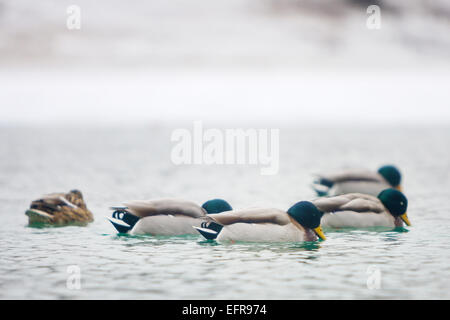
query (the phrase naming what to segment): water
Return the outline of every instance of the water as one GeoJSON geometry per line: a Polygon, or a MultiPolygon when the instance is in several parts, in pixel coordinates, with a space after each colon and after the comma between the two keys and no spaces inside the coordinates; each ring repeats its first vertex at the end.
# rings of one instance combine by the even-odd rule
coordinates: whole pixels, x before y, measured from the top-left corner
{"type": "Polygon", "coordinates": [[[450,131],[448,127],[420,128],[280,128],[280,172],[273,176],[261,176],[257,166],[175,166],[170,160],[170,134],[173,127],[150,126],[133,128],[87,128],[65,127],[33,128],[0,128],[0,200],[2,204],[0,232],[0,298],[39,299],[318,299],[449,299],[450,272],[449,197],[450,131]],[[409,215],[413,226],[406,232],[379,229],[365,230],[326,230],[327,241],[318,243],[219,244],[207,242],[196,236],[166,238],[146,236],[118,236],[105,217],[109,214],[108,207],[124,200],[171,196],[185,198],[201,203],[209,198],[220,197],[226,199],[236,208],[254,205],[273,206],[286,209],[295,202],[315,197],[308,186],[312,173],[348,165],[375,168],[384,163],[396,163],[404,173],[404,188],[409,200],[409,215]],[[79,187],[96,218],[88,227],[29,228],[24,213],[31,200],[43,193],[68,190],[79,187]],[[77,265],[81,272],[81,290],[72,290],[67,287],[68,266],[77,265]],[[379,270],[381,281],[379,289],[370,289],[372,270],[379,270]]]}

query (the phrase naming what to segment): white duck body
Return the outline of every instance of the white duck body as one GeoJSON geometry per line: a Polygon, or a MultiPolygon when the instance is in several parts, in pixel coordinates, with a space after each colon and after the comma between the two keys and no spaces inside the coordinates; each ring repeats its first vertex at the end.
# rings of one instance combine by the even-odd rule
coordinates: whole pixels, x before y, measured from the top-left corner
{"type": "Polygon", "coordinates": [[[130,201],[124,204],[128,207],[127,211],[140,218],[134,226],[128,233],[133,235],[142,234],[171,236],[189,234],[198,234],[191,226],[200,226],[202,220],[206,215],[206,211],[195,203],[189,201],[177,199],[157,199],[153,200],[146,200],[130,201]]]}
{"type": "Polygon", "coordinates": [[[354,227],[358,228],[375,227],[391,227],[402,226],[403,222],[399,219],[391,215],[378,198],[370,195],[355,193],[331,197],[326,197],[317,199],[312,201],[316,207],[324,213],[321,222],[322,226],[331,228],[354,227]]]}
{"type": "Polygon", "coordinates": [[[250,223],[236,223],[224,227],[219,234],[216,241],[233,241],[256,242],[294,242],[307,241],[305,233],[291,223],[283,226],[270,223],[262,223],[258,224],[250,223]]]}
{"type": "Polygon", "coordinates": [[[331,228],[352,227],[358,228],[379,227],[395,227],[395,220],[393,216],[387,213],[376,214],[371,212],[361,213],[363,214],[350,211],[341,211],[343,212],[325,214],[322,219],[322,226],[331,228]]]}
{"type": "Polygon", "coordinates": [[[276,209],[250,208],[250,209],[227,211],[229,212],[210,215],[208,217],[223,226],[216,238],[217,241],[233,241],[256,242],[283,242],[306,241],[314,241],[318,239],[313,231],[304,228],[294,220],[284,211],[276,209]]]}
{"type": "Polygon", "coordinates": [[[318,175],[319,180],[324,179],[333,183],[331,188],[319,183],[314,183],[313,188],[329,196],[333,196],[351,193],[362,193],[377,196],[382,191],[392,186],[378,173],[364,169],[360,170],[343,170],[332,174],[318,175]]]}
{"type": "Polygon", "coordinates": [[[182,215],[155,215],[146,217],[140,219],[136,224],[128,233],[132,235],[147,234],[154,235],[169,236],[191,234],[198,234],[191,226],[200,226],[201,222],[200,219],[182,215]]]}

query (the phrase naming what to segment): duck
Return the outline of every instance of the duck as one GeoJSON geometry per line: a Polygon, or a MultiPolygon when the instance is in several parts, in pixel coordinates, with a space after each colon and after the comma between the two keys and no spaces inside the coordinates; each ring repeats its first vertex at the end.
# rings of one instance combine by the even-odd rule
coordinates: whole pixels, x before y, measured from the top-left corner
{"type": "Polygon", "coordinates": [[[402,192],[392,188],[388,188],[379,193],[377,197],[371,195],[356,193],[352,193],[331,197],[321,197],[311,202],[323,213],[322,222],[322,227],[333,228],[337,228],[352,227],[356,228],[379,227],[403,227],[404,225],[411,226],[407,213],[408,200],[402,192]]]}
{"type": "Polygon", "coordinates": [[[38,224],[65,225],[73,223],[83,225],[87,224],[95,220],[92,213],[87,207],[82,195],[81,191],[75,189],[67,193],[54,193],[43,195],[39,199],[32,201],[29,209],[25,213],[28,217],[29,225],[38,224]]]}
{"type": "Polygon", "coordinates": [[[124,233],[132,235],[142,235],[144,234],[156,236],[172,236],[194,234],[198,234],[191,226],[200,226],[203,218],[208,214],[214,214],[232,210],[232,208],[228,202],[222,199],[214,199],[206,201],[202,206],[188,200],[171,198],[160,198],[162,199],[141,200],[137,200],[125,202],[124,206],[114,207],[110,207],[113,210],[112,217],[107,217],[119,233],[124,233]]]}
{"type": "Polygon", "coordinates": [[[375,172],[367,169],[350,169],[342,170],[329,174],[319,174],[314,182],[313,181],[312,187],[318,196],[333,196],[351,193],[364,193],[376,196],[385,189],[392,188],[402,191],[401,183],[402,177],[399,169],[392,165],[384,165],[375,172]]]}
{"type": "Polygon", "coordinates": [[[321,228],[321,218],[323,214],[313,203],[306,201],[302,201],[295,204],[286,211],[273,208],[252,208],[237,210],[211,215],[207,215],[207,221],[204,221],[200,227],[193,226],[205,239],[210,240],[236,242],[234,241],[255,242],[295,242],[325,240],[326,238],[321,228]]]}

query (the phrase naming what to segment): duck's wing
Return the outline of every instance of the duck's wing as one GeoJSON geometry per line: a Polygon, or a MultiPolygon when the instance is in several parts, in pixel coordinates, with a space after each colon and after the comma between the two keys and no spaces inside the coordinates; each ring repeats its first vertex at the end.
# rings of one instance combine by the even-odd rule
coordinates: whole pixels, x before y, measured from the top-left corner
{"type": "Polygon", "coordinates": [[[30,207],[31,209],[35,209],[42,210],[47,212],[57,210],[59,206],[67,206],[72,208],[76,208],[77,206],[66,199],[66,194],[62,193],[51,193],[53,194],[48,194],[44,195],[40,198],[33,201],[32,202],[30,207]]]}
{"type": "Polygon", "coordinates": [[[289,215],[285,212],[281,210],[277,209],[267,208],[248,208],[250,209],[238,210],[234,210],[221,213],[208,215],[208,218],[213,220],[218,223],[222,225],[228,225],[236,223],[271,223],[281,225],[285,225],[290,223],[289,215]]]}
{"type": "Polygon", "coordinates": [[[40,202],[44,202],[54,204],[58,204],[62,203],[61,198],[64,198],[66,194],[62,193],[50,193],[52,194],[47,194],[43,195],[39,198],[33,201],[40,202]]]}
{"type": "Polygon", "coordinates": [[[144,217],[154,215],[184,215],[196,218],[205,216],[205,210],[196,204],[196,203],[189,201],[177,199],[154,199],[152,200],[138,200],[130,201],[123,204],[127,207],[127,211],[139,217],[144,217]]]}
{"type": "Polygon", "coordinates": [[[316,174],[317,179],[316,182],[322,184],[326,185],[343,182],[352,181],[364,181],[381,182],[385,182],[384,178],[376,172],[368,170],[362,169],[348,169],[326,174],[316,174]]]}
{"type": "Polygon", "coordinates": [[[312,201],[320,211],[327,213],[342,211],[349,211],[361,213],[367,212],[376,213],[381,213],[385,211],[385,209],[381,202],[375,197],[370,195],[355,193],[332,197],[320,198],[312,201]]]}
{"type": "Polygon", "coordinates": [[[385,185],[386,183],[385,179],[379,174],[373,171],[362,169],[347,169],[332,173],[324,174],[316,174],[312,186],[318,196],[323,196],[330,195],[330,192],[336,194],[336,190],[340,190],[338,194],[346,193],[344,189],[349,189],[349,192],[361,189],[361,183],[365,183],[370,186],[381,184],[385,185]],[[337,187],[334,193],[330,191],[333,187],[337,187]]]}

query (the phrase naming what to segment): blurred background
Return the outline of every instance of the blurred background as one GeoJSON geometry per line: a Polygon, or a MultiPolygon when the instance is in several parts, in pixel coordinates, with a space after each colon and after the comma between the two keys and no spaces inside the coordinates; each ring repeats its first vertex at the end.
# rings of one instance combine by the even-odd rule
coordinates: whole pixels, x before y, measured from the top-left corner
{"type": "Polygon", "coordinates": [[[446,123],[450,122],[449,93],[450,41],[450,4],[444,0],[401,0],[397,1],[367,0],[323,0],[135,1],[44,0],[31,3],[25,0],[0,0],[0,121],[3,125],[18,124],[75,123],[79,124],[181,122],[198,119],[213,123],[217,122],[276,125],[291,124],[389,123],[414,124],[446,123]],[[367,27],[367,7],[373,3],[381,8],[381,28],[373,31],[367,27]],[[67,29],[66,22],[70,14],[66,12],[72,4],[81,9],[81,29],[67,29]]]}

